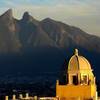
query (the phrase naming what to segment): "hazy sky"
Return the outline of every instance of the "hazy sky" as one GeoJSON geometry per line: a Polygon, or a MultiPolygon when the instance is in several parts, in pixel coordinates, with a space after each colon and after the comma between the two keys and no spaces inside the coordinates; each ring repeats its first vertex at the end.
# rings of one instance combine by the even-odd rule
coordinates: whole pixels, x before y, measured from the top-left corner
{"type": "Polygon", "coordinates": [[[23,14],[25,11],[29,11],[30,14],[35,18],[39,20],[43,19],[47,17],[49,17],[57,20],[62,21],[66,23],[71,25],[80,27],[80,28],[89,33],[98,35],[99,37],[100,35],[100,0],[0,0],[0,15],[4,13],[7,9],[11,8],[13,9],[13,13],[14,17],[19,18],[21,18],[23,14]]]}

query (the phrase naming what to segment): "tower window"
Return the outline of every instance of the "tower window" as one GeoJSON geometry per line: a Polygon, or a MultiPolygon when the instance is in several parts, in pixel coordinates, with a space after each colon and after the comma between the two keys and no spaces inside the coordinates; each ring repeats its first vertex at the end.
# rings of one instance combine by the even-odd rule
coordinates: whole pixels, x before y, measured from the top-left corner
{"type": "Polygon", "coordinates": [[[83,81],[86,85],[87,83],[87,76],[85,74],[83,77],[83,81]]]}
{"type": "Polygon", "coordinates": [[[78,76],[73,76],[73,84],[76,85],[78,84],[78,76]]]}
{"type": "Polygon", "coordinates": [[[88,84],[88,79],[87,75],[83,75],[82,78],[81,83],[84,84],[88,84]]]}

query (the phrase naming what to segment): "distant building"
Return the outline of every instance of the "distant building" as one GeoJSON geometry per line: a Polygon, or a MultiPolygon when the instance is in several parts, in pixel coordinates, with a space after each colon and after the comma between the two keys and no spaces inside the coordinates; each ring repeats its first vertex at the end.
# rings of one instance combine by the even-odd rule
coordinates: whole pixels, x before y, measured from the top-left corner
{"type": "MultiPolygon", "coordinates": [[[[95,78],[92,71],[91,66],[87,59],[82,56],[79,56],[78,51],[79,50],[75,49],[75,53],[71,58],[69,61],[67,73],[67,83],[68,84],[64,85],[59,84],[59,80],[57,80],[56,87],[56,97],[36,97],[38,96],[31,97],[27,94],[26,93],[26,97],[23,98],[22,93],[19,98],[20,99],[16,99],[16,97],[17,96],[13,95],[13,99],[12,100],[97,100],[98,98],[97,93],[97,89],[95,81],[95,78]]],[[[8,100],[8,96],[6,96],[5,100],[8,100]]]]}

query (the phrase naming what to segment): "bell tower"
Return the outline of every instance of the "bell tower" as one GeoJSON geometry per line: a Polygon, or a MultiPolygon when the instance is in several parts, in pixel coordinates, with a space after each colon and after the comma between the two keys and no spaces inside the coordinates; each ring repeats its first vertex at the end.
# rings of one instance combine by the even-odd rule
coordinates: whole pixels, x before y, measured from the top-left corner
{"type": "Polygon", "coordinates": [[[88,61],[86,61],[88,60],[83,57],[78,55],[78,49],[75,49],[75,53],[71,58],[68,65],[68,73],[67,71],[68,77],[68,84],[72,84],[76,85],[81,84],[82,85],[83,84],[87,85],[91,83],[91,82],[94,83],[95,83],[94,78],[95,78],[92,72],[92,71],[91,67],[88,61]]]}
{"type": "Polygon", "coordinates": [[[76,48],[74,53],[76,54],[70,59],[68,67],[68,73],[67,71],[68,77],[68,84],[72,84],[77,85],[79,84],[79,79],[80,81],[79,77],[80,79],[79,72],[79,66],[78,65],[80,64],[76,63],[78,59],[78,50],[76,48]]]}
{"type": "Polygon", "coordinates": [[[87,99],[91,99],[96,100],[97,96],[97,91],[95,82],[95,78],[92,71],[91,66],[88,60],[84,57],[79,55],[78,53],[78,49],[75,49],[74,54],[70,59],[68,65],[67,75],[68,83],[65,85],[60,85],[58,80],[57,82],[56,87],[56,96],[60,98],[60,100],[74,99],[78,99],[79,98],[83,100],[87,99]]]}

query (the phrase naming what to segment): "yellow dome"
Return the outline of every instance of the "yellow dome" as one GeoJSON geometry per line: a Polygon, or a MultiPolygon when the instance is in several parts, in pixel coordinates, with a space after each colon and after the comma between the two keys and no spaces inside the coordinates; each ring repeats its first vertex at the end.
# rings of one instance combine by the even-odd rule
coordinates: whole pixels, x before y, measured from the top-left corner
{"type": "Polygon", "coordinates": [[[71,58],[69,62],[68,69],[68,70],[72,70],[70,71],[75,70],[91,70],[91,66],[87,59],[84,57],[78,55],[78,51],[79,50],[75,49],[75,53],[71,58]]]}

